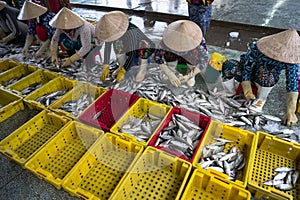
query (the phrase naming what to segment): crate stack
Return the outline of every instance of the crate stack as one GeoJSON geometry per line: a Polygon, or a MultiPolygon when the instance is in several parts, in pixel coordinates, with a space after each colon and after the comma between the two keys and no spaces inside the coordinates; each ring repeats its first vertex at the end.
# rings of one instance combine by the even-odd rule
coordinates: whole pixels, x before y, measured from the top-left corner
{"type": "Polygon", "coordinates": [[[282,191],[273,186],[261,185],[275,175],[272,169],[282,166],[300,170],[300,146],[261,132],[254,133],[218,122],[205,115],[192,112],[183,108],[170,106],[115,89],[104,88],[87,83],[66,78],[54,72],[4,59],[0,64],[0,152],[40,178],[52,184],[58,189],[63,189],[72,195],[82,199],[193,199],[250,200],[251,194],[259,198],[287,200],[300,199],[300,187],[299,179],[289,191],[282,191]],[[61,97],[45,104],[36,99],[59,91],[65,92],[61,97]],[[228,168],[228,164],[234,161],[238,169],[233,179],[231,175],[236,169],[228,168]],[[189,151],[185,151],[180,145],[189,146],[189,151]],[[216,154],[223,156],[216,159],[216,154]],[[22,120],[14,120],[21,116],[22,120]],[[89,101],[84,102],[89,97],[89,101]]]}

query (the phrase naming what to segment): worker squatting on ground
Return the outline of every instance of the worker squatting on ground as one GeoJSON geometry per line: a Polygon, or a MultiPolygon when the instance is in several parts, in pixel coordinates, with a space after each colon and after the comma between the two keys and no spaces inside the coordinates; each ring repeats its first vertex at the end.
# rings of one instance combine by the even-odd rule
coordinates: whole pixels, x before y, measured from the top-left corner
{"type": "Polygon", "coordinates": [[[158,46],[154,58],[156,63],[158,63],[160,68],[168,78],[173,85],[177,87],[181,85],[181,83],[185,82],[192,87],[195,83],[195,77],[202,69],[206,67],[208,60],[208,53],[205,40],[202,34],[202,32],[198,25],[191,21],[187,20],[178,20],[168,25],[163,34],[162,40],[158,46]]]}
{"type": "Polygon", "coordinates": [[[111,77],[116,77],[117,81],[122,80],[126,72],[133,66],[140,65],[139,71],[136,75],[136,81],[140,81],[143,80],[146,73],[148,62],[148,58],[151,56],[155,49],[155,44],[136,26],[130,22],[126,14],[120,11],[112,11],[102,16],[96,26],[96,36],[100,42],[105,42],[104,59],[104,69],[101,78],[103,81],[108,78],[110,73],[108,64],[111,58],[111,46],[113,45],[114,50],[119,66],[119,68],[112,73],[111,77]]]}
{"type": "Polygon", "coordinates": [[[51,21],[50,25],[57,29],[56,30],[51,42],[51,46],[52,62],[53,65],[58,65],[58,45],[60,41],[62,49],[66,51],[69,56],[68,58],[64,59],[64,64],[63,62],[62,67],[66,67],[70,65],[74,62],[82,58],[85,58],[92,49],[96,45],[97,41],[95,41],[95,28],[92,24],[88,22],[78,15],[69,9],[65,7],[59,11],[51,21]]]}
{"type": "Polygon", "coordinates": [[[54,33],[55,29],[50,26],[49,21],[56,15],[47,11],[47,8],[32,2],[26,1],[25,1],[19,14],[18,19],[21,20],[29,20],[29,26],[24,47],[22,52],[24,57],[28,57],[29,56],[28,51],[34,40],[37,39],[41,44],[41,45],[38,51],[36,52],[35,57],[49,57],[50,55],[50,42],[54,33]]]}
{"type": "Polygon", "coordinates": [[[28,29],[28,25],[18,20],[17,17],[19,14],[19,10],[13,7],[9,6],[6,2],[2,1],[0,1],[0,42],[7,43],[13,40],[17,40],[18,42],[25,41],[26,36],[28,29]]]}
{"type": "Polygon", "coordinates": [[[284,68],[286,75],[286,105],[287,111],[284,120],[289,127],[297,122],[296,110],[298,95],[298,71],[300,60],[300,38],[296,30],[287,30],[276,34],[264,37],[255,42],[251,43],[247,52],[241,55],[240,62],[236,62],[236,65],[229,61],[224,63],[222,71],[224,83],[229,92],[235,93],[235,87],[234,80],[241,82],[245,98],[249,101],[254,100],[251,106],[251,110],[258,112],[261,112],[269,93],[277,82],[282,71],[284,68]],[[258,89],[257,97],[253,94],[251,84],[255,84],[258,89]]]}

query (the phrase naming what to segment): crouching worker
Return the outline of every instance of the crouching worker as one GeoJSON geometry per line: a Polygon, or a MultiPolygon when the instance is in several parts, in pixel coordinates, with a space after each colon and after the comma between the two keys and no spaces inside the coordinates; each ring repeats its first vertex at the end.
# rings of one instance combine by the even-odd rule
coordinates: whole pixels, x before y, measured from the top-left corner
{"type": "Polygon", "coordinates": [[[277,83],[282,70],[285,70],[286,76],[286,113],[284,119],[285,123],[289,126],[294,125],[298,120],[296,114],[295,115],[298,96],[298,71],[300,60],[300,38],[296,30],[287,30],[282,32],[264,37],[250,44],[247,52],[241,55],[240,62],[225,62],[223,66],[223,78],[229,86],[231,82],[231,87],[230,87],[226,87],[230,90],[235,90],[234,85],[234,79],[240,82],[242,86],[244,95],[247,101],[252,101],[250,109],[256,112],[261,112],[270,92],[277,83]],[[257,96],[253,95],[251,84],[255,84],[258,89],[257,96]]]}
{"type": "Polygon", "coordinates": [[[57,29],[56,30],[51,42],[51,47],[52,63],[54,66],[58,65],[58,45],[60,41],[62,47],[67,53],[69,57],[64,59],[61,67],[66,67],[70,65],[74,62],[82,58],[85,58],[95,45],[95,27],[90,23],[86,21],[81,17],[69,9],[65,7],[60,10],[50,22],[50,25],[57,29]]]}
{"type": "Polygon", "coordinates": [[[19,20],[29,20],[29,26],[24,47],[22,52],[24,57],[28,57],[29,56],[28,51],[34,40],[37,39],[40,41],[41,45],[39,49],[35,54],[35,57],[49,57],[50,55],[50,42],[54,33],[55,29],[53,28],[49,25],[49,21],[53,18],[55,14],[47,11],[47,8],[37,4],[27,1],[25,1],[19,14],[18,17],[19,20]]]}
{"type": "Polygon", "coordinates": [[[24,23],[16,19],[19,14],[19,10],[15,8],[8,6],[5,1],[0,1],[0,42],[7,43],[11,41],[22,42],[22,44],[25,40],[28,28],[27,24],[24,23]]]}
{"type": "Polygon", "coordinates": [[[155,44],[136,26],[130,22],[126,14],[120,11],[112,11],[102,16],[96,26],[96,33],[97,39],[101,42],[105,42],[103,72],[101,76],[102,81],[106,80],[110,75],[109,64],[111,57],[111,46],[113,45],[114,50],[119,67],[118,69],[113,72],[111,76],[118,81],[122,80],[126,72],[133,66],[139,65],[140,67],[138,72],[135,77],[137,82],[139,82],[143,80],[146,74],[148,62],[148,58],[151,56],[155,49],[155,44]]]}
{"type": "Polygon", "coordinates": [[[195,76],[207,65],[208,59],[208,53],[205,40],[203,37],[202,32],[198,25],[191,21],[187,20],[178,20],[168,25],[163,34],[163,37],[155,53],[155,62],[158,63],[160,68],[168,78],[173,86],[179,87],[182,83],[186,82],[190,87],[194,86],[195,82],[195,76]]]}

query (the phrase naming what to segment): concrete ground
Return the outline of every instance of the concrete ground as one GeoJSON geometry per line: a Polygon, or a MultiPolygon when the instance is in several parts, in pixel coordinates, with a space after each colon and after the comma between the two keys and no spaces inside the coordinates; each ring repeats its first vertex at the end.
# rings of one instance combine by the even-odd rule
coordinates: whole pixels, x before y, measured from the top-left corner
{"type": "MultiPolygon", "coordinates": [[[[213,18],[216,19],[234,21],[242,23],[247,23],[265,26],[269,26],[283,28],[295,28],[300,31],[300,22],[296,16],[300,16],[299,5],[298,1],[285,0],[256,2],[251,1],[216,0],[213,9],[213,18]],[[249,13],[244,10],[252,10],[251,15],[256,17],[249,17],[249,13]]],[[[38,178],[30,172],[24,169],[19,165],[9,160],[4,156],[0,154],[0,199],[14,200],[25,199],[49,200],[52,199],[76,199],[63,190],[58,190],[52,185],[38,178]]],[[[282,78],[272,91],[265,106],[265,112],[269,114],[275,114],[282,117],[285,111],[285,95],[285,82],[283,73],[282,78]]],[[[176,12],[187,16],[187,8],[184,0],[166,0],[158,1],[156,0],[151,3],[152,9],[162,12],[176,12]]],[[[157,22],[153,28],[144,27],[142,18],[132,16],[133,22],[137,25],[149,36],[155,40],[159,40],[163,31],[167,24],[163,22],[157,22]]],[[[116,1],[86,1],[70,1],[76,3],[76,2],[93,3],[99,5],[105,5],[135,7],[139,5],[142,1],[135,0],[131,1],[117,1],[121,4],[116,4],[116,1]]],[[[209,53],[218,52],[230,58],[238,59],[241,52],[208,45],[209,53]]],[[[101,12],[79,9],[75,8],[74,11],[88,18],[94,19],[98,19],[104,14],[101,12]]],[[[292,128],[299,133],[300,121],[292,128]]],[[[31,118],[20,114],[17,118],[31,118]]],[[[4,127],[13,126],[10,122],[9,124],[4,127]]],[[[7,135],[12,130],[6,130],[7,135]]]]}

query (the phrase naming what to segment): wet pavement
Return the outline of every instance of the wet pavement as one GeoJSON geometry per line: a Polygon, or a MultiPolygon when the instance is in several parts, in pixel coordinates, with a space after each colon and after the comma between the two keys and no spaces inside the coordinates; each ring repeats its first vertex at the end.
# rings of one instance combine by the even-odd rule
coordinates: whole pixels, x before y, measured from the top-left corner
{"type": "MultiPolygon", "coordinates": [[[[271,0],[259,2],[250,0],[251,1],[216,0],[213,7],[213,19],[216,20],[228,21],[281,28],[295,28],[300,31],[300,21],[297,20],[300,14],[298,1],[273,1],[271,0]],[[249,17],[249,13],[245,10],[252,10],[250,15],[256,17],[249,17]]],[[[45,200],[56,199],[76,199],[63,190],[58,190],[52,185],[38,178],[34,175],[17,164],[0,155],[0,199],[16,200],[17,199],[41,199],[45,200]]],[[[107,0],[99,1],[70,1],[73,3],[89,3],[100,6],[108,6],[121,8],[140,9],[148,9],[152,11],[170,13],[187,16],[187,6],[185,0],[167,0],[141,1],[137,0],[133,1],[115,0],[111,1],[107,0]]],[[[285,95],[281,95],[285,93],[285,75],[282,74],[281,79],[271,92],[265,107],[265,112],[271,114],[275,113],[279,116],[283,117],[285,110],[285,95]]],[[[145,27],[143,18],[131,14],[132,22],[138,26],[153,40],[157,43],[161,38],[164,29],[167,25],[167,22],[157,21],[153,27],[145,27]]],[[[216,51],[230,58],[239,59],[240,51],[236,51],[221,47],[213,46],[208,43],[208,49],[210,54],[216,51]]],[[[74,11],[89,19],[96,20],[100,19],[105,12],[75,8],[74,11]]],[[[300,121],[292,128],[299,133],[300,121]]]]}

